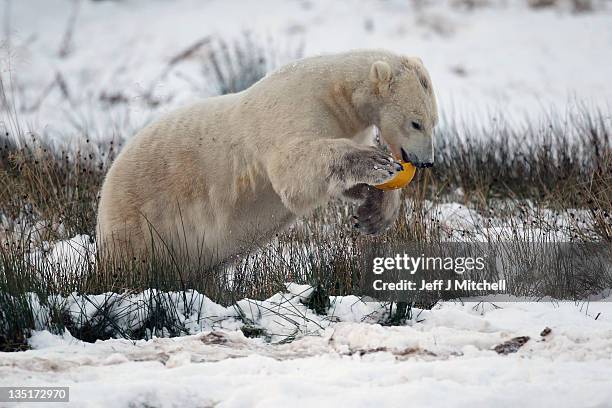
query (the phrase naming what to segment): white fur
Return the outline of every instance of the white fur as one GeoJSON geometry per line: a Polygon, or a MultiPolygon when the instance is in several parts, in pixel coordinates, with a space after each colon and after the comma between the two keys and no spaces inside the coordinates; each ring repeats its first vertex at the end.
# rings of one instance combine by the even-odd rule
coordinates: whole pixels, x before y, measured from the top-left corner
{"type": "MultiPolygon", "coordinates": [[[[402,146],[419,160],[432,161],[431,133],[437,121],[436,105],[429,77],[419,60],[399,56],[383,51],[361,51],[305,59],[274,72],[243,92],[208,99],[171,113],[144,129],[127,144],[110,169],[102,187],[97,233],[99,246],[107,254],[115,250],[129,248],[141,254],[149,253],[152,242],[161,243],[194,256],[202,256],[208,261],[224,259],[263,242],[295,219],[359,184],[372,184],[392,177],[392,164],[376,171],[370,170],[369,164],[386,160],[363,136],[375,124],[397,159],[402,146]],[[409,126],[416,119],[423,125],[419,133],[409,126]]],[[[387,196],[376,193],[382,215],[395,217],[400,195],[391,191],[387,196]]]]}

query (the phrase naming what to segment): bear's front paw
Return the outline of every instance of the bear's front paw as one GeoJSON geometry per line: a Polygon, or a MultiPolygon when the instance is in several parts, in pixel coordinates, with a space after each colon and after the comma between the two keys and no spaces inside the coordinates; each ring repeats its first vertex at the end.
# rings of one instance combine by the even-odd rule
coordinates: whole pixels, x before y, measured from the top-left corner
{"type": "Polygon", "coordinates": [[[394,178],[404,167],[390,155],[375,147],[365,147],[361,149],[348,152],[344,158],[344,162],[340,165],[344,167],[339,173],[344,173],[345,181],[350,181],[354,184],[363,183],[370,185],[376,185],[384,183],[394,178]]]}
{"type": "Polygon", "coordinates": [[[353,227],[363,234],[368,235],[377,235],[384,232],[391,227],[397,217],[400,205],[399,198],[399,193],[395,191],[386,192],[370,187],[367,197],[361,205],[357,207],[357,214],[352,217],[353,227]]]}

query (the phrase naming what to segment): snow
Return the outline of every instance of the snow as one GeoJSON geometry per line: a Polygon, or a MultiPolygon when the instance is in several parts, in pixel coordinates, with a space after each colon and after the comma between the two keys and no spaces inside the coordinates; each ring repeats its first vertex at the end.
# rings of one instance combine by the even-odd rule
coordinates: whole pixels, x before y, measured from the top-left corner
{"type": "MultiPolygon", "coordinates": [[[[388,316],[390,305],[353,296],[331,296],[327,315],[317,315],[303,304],[314,291],[311,286],[288,283],[285,291],[264,300],[242,299],[232,306],[221,306],[195,291],[167,293],[150,290],[138,293],[57,296],[49,301],[68,310],[76,328],[94,318],[101,307],[115,317],[116,331],[130,333],[141,329],[156,301],[174,305],[182,329],[180,337],[170,337],[173,331],[166,327],[145,330],[150,340],[129,341],[120,337],[88,344],[73,337],[69,331],[57,336],[42,329],[49,311],[32,295],[38,329],[28,341],[32,349],[21,353],[0,353],[0,384],[10,386],[70,386],[70,407],[194,406],[241,407],[260,406],[371,406],[484,407],[493,406],[609,406],[612,400],[612,296],[606,291],[599,302],[574,303],[551,301],[533,302],[502,294],[487,301],[441,302],[430,311],[413,308],[411,317],[404,326],[381,326],[388,316]],[[511,354],[497,354],[495,347],[525,335],[530,339],[511,354]],[[263,329],[260,338],[246,338],[243,328],[263,329]],[[543,335],[545,327],[551,334],[543,335]]],[[[431,205],[429,210],[450,232],[450,240],[469,240],[486,235],[487,224],[503,230],[509,218],[484,217],[475,210],[453,202],[431,205]]],[[[66,262],[66,268],[89,259],[94,246],[86,235],[45,245],[46,252],[35,254],[40,262],[66,262]]],[[[542,217],[563,230],[571,220],[583,217],[545,212],[531,215],[527,202],[525,220],[533,235],[532,217],[542,217]]],[[[559,240],[572,238],[561,231],[559,240]]]]}
{"type": "Polygon", "coordinates": [[[501,242],[505,241],[538,242],[571,242],[578,231],[588,231],[592,224],[592,218],[588,210],[570,208],[560,211],[535,206],[529,200],[497,202],[497,206],[494,202],[485,214],[460,203],[454,202],[448,202],[434,203],[425,199],[424,206],[427,217],[438,223],[441,233],[441,239],[448,241],[461,242],[501,242]],[[513,215],[504,217],[494,214],[498,210],[514,206],[513,215]],[[523,210],[521,214],[516,213],[519,209],[523,210]]]}
{"type": "MultiPolygon", "coordinates": [[[[442,302],[432,310],[414,310],[413,318],[403,327],[383,327],[379,323],[389,307],[352,296],[332,297],[328,315],[318,316],[301,303],[313,290],[305,285],[288,284],[287,291],[265,300],[244,299],[227,308],[196,292],[190,292],[191,306],[182,305],[183,294],[167,294],[188,333],[180,337],[133,341],[114,339],[85,344],[67,332],[59,336],[39,329],[29,340],[32,351],[0,354],[0,384],[20,386],[49,385],[70,386],[71,407],[278,406],[425,406],[429,407],[550,406],[612,406],[612,297],[594,303],[528,302],[500,297],[498,302],[442,302]],[[521,335],[531,339],[515,353],[500,356],[492,348],[521,335]],[[266,330],[263,338],[246,338],[240,329],[246,323],[266,330]],[[539,335],[546,326],[553,330],[546,337],[539,335]]],[[[363,48],[382,48],[421,57],[431,74],[444,120],[469,125],[501,112],[510,120],[560,115],[586,107],[601,110],[608,122],[612,90],[608,67],[612,66],[612,13],[607,6],[592,13],[574,14],[562,8],[532,11],[521,2],[490,1],[491,5],[470,11],[450,6],[453,2],[322,0],[238,2],[187,0],[126,0],[120,1],[8,0],[2,9],[4,26],[0,57],[1,76],[15,101],[21,123],[31,130],[58,140],[77,141],[85,135],[95,140],[129,137],[145,123],[165,111],[215,92],[201,72],[205,49],[171,67],[170,60],[196,42],[208,38],[238,39],[247,30],[265,43],[268,36],[281,51],[278,63],[289,62],[292,52],[303,43],[305,56],[363,48]],[[69,20],[75,12],[76,24],[66,57],[59,55],[69,20]],[[110,104],[108,100],[119,95],[120,103],[110,104]]],[[[455,203],[441,203],[428,209],[451,241],[487,241],[490,237],[571,240],[572,230],[588,221],[588,215],[571,209],[561,213],[527,208],[526,216],[498,218],[455,203]]],[[[53,300],[65,304],[72,315],[90,319],[109,298],[123,314],[117,321],[122,330],[136,330],[146,315],[138,306],[160,294],[151,290],[135,294],[67,295],[53,300]]],[[[85,235],[44,245],[44,251],[32,254],[32,262],[49,262],[68,273],[81,262],[91,262],[96,246],[85,235]]],[[[37,327],[45,327],[46,308],[33,295],[32,303],[38,314],[37,327]]],[[[12,123],[3,111],[2,125],[12,123]]]]}
{"type": "Polygon", "coordinates": [[[38,265],[42,271],[45,265],[53,265],[54,269],[68,275],[74,275],[82,271],[88,270],[87,264],[95,262],[96,247],[95,241],[87,235],[83,234],[64,240],[60,240],[53,242],[43,242],[41,250],[36,251],[30,255],[30,260],[33,265],[38,265]]]}
{"type": "MultiPolygon", "coordinates": [[[[388,316],[389,305],[352,296],[331,296],[327,315],[317,315],[302,303],[314,292],[311,286],[288,283],[285,291],[264,300],[243,299],[227,308],[196,292],[164,293],[149,290],[139,293],[57,296],[50,302],[64,305],[77,329],[106,304],[106,315],[115,315],[115,328],[127,333],[140,329],[153,307],[147,307],[160,299],[175,306],[177,319],[185,330],[181,337],[170,337],[169,329],[146,330],[150,340],[129,341],[120,337],[88,344],[73,337],[69,331],[57,336],[42,329],[34,332],[28,342],[32,349],[21,353],[0,353],[0,383],[4,386],[70,386],[70,407],[198,406],[239,407],[256,406],[301,406],[350,404],[354,406],[428,406],[487,407],[493,404],[504,406],[608,406],[612,400],[612,297],[608,292],[600,302],[536,302],[500,295],[488,301],[441,302],[431,310],[414,309],[405,326],[380,326],[388,316]],[[497,354],[494,347],[520,336],[529,336],[529,341],[508,355],[497,354]],[[248,339],[240,329],[248,326],[263,329],[263,336],[248,339]],[[551,332],[543,336],[545,327],[551,332]]],[[[71,242],[90,243],[82,236],[56,244],[67,259],[76,259],[83,247],[66,245],[71,242]]],[[[447,212],[449,223],[459,222],[451,214],[476,217],[472,211],[451,203],[441,209],[447,212]]],[[[44,327],[44,317],[49,311],[32,296],[39,329],[44,327]]],[[[51,244],[48,253],[52,256],[58,252],[51,244]]]]}
{"type": "MultiPolygon", "coordinates": [[[[156,301],[174,305],[182,330],[181,337],[169,338],[173,331],[165,327],[145,330],[150,340],[131,341],[118,338],[88,344],[71,336],[70,331],[58,336],[43,330],[48,310],[32,295],[38,329],[29,340],[32,351],[0,354],[0,382],[4,385],[44,385],[69,386],[72,407],[194,406],[244,407],[249,406],[301,406],[350,404],[354,406],[450,406],[467,407],[492,406],[609,406],[612,398],[612,297],[607,291],[599,302],[574,303],[553,301],[531,302],[504,294],[487,301],[441,302],[431,310],[413,309],[412,317],[403,327],[380,326],[388,315],[389,305],[352,296],[331,296],[328,315],[317,315],[303,304],[313,291],[311,286],[288,283],[285,291],[264,300],[242,299],[232,306],[221,306],[195,291],[166,293],[150,290],[138,293],[57,296],[49,301],[68,310],[76,328],[95,317],[100,307],[113,316],[119,332],[130,333],[141,329],[156,301]],[[494,347],[520,336],[529,336],[527,343],[508,355],[497,354],[494,347]],[[246,327],[264,329],[260,338],[246,338],[241,330],[246,327]],[[552,331],[547,336],[540,335],[547,326],[552,331]]],[[[572,224],[586,222],[588,215],[576,210],[554,212],[520,203],[525,212],[519,217],[498,218],[454,202],[436,204],[425,202],[425,209],[433,219],[440,222],[450,241],[484,241],[492,236],[508,240],[518,224],[524,236],[534,238],[548,232],[555,241],[570,241],[572,224]]],[[[60,263],[64,271],[90,260],[95,246],[87,236],[77,236],[72,239],[44,244],[45,251],[32,255],[40,262],[60,263]]]]}
{"type": "Polygon", "coordinates": [[[386,48],[397,52],[421,57],[430,71],[440,103],[440,110],[445,118],[482,123],[488,114],[502,114],[514,120],[541,118],[553,112],[559,115],[588,106],[608,113],[612,94],[608,71],[612,61],[612,12],[607,5],[592,13],[573,14],[563,9],[531,10],[522,2],[491,1],[489,6],[468,10],[451,6],[454,2],[364,1],[347,0],[330,2],[324,0],[240,2],[180,0],[170,2],[137,0],[107,1],[32,0],[11,2],[4,9],[7,35],[2,46],[2,75],[6,84],[11,84],[20,109],[20,118],[32,129],[60,139],[70,139],[70,135],[103,138],[128,137],[150,119],[174,107],[213,93],[209,81],[202,74],[202,60],[206,54],[207,46],[175,65],[168,65],[172,58],[200,40],[222,38],[232,41],[248,31],[261,41],[279,49],[278,64],[291,60],[291,53],[303,44],[305,56],[363,48],[386,48]],[[68,54],[62,57],[59,52],[73,13],[76,17],[68,54]],[[122,102],[112,105],[107,99],[119,95],[122,102]],[[57,77],[66,85],[57,86],[57,77]]]}
{"type": "MultiPolygon", "coordinates": [[[[177,338],[155,338],[149,341],[107,340],[89,344],[72,338],[69,333],[59,336],[43,331],[35,332],[30,341],[33,349],[22,353],[4,353],[0,362],[0,378],[3,385],[53,385],[70,387],[71,407],[129,407],[145,405],[160,407],[191,406],[243,407],[250,406],[334,406],[340,404],[352,406],[456,406],[460,407],[517,406],[608,406],[612,400],[612,368],[612,302],[601,302],[585,305],[566,303],[442,303],[430,311],[423,310],[406,326],[386,327],[371,323],[344,321],[343,316],[355,316],[352,298],[336,299],[336,316],[343,320],[334,324],[328,316],[312,316],[322,328],[284,344],[270,344],[261,339],[246,338],[240,331],[220,329],[177,338]],[[492,348],[516,336],[529,336],[530,340],[514,354],[498,355],[492,348]],[[552,332],[543,338],[540,333],[548,326],[552,332]]],[[[275,329],[275,323],[262,318],[257,322],[275,329]]]]}

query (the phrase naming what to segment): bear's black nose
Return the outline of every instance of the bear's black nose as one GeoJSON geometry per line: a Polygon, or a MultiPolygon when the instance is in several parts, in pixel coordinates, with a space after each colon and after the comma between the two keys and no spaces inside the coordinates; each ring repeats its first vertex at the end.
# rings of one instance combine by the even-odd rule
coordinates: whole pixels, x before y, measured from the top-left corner
{"type": "Polygon", "coordinates": [[[414,153],[409,153],[403,148],[401,148],[401,153],[403,162],[408,162],[414,165],[415,167],[420,168],[426,168],[433,167],[433,162],[426,162],[420,161],[414,153]]]}

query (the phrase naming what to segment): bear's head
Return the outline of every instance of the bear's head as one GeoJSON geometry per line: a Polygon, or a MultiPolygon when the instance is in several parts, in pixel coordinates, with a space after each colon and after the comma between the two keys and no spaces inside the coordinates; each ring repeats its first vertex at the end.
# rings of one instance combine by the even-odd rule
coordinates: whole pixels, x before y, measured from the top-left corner
{"type": "Polygon", "coordinates": [[[396,158],[412,163],[418,167],[429,167],[433,165],[433,131],[438,121],[437,106],[429,75],[419,58],[401,57],[397,59],[379,60],[372,63],[369,69],[369,77],[364,86],[353,95],[353,101],[357,106],[361,105],[361,109],[367,121],[378,126],[383,138],[396,158]]]}

